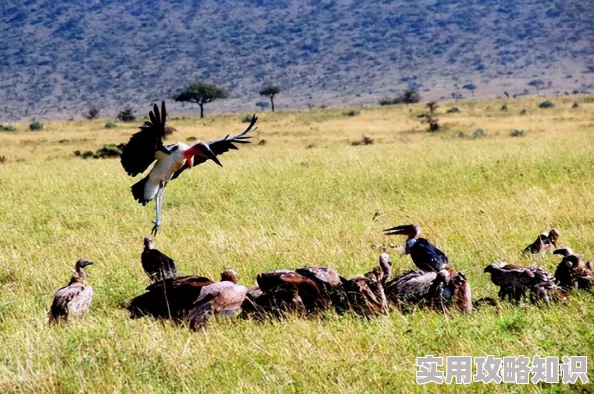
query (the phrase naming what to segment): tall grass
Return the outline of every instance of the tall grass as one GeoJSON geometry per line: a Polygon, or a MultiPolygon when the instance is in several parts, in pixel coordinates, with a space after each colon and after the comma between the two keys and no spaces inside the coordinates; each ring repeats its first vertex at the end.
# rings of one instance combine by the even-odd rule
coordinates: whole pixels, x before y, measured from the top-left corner
{"type": "MultiPolygon", "coordinates": [[[[0,392],[331,392],[455,392],[461,385],[420,387],[415,384],[415,357],[427,355],[583,355],[594,357],[594,297],[584,293],[575,294],[567,305],[542,308],[526,305],[485,308],[468,317],[419,311],[404,316],[397,312],[369,321],[349,315],[265,323],[244,321],[214,322],[204,332],[190,333],[185,327],[148,319],[130,320],[122,307],[148,284],[139,262],[143,236],[151,231],[154,206],[142,207],[133,200],[128,187],[135,181],[125,175],[117,159],[83,160],[73,155],[74,150],[94,150],[106,144],[126,141],[135,128],[126,123],[106,132],[103,120],[47,124],[43,131],[0,135],[0,154],[8,158],[0,167],[0,183],[4,194],[0,204],[0,392]],[[55,290],[67,282],[75,260],[84,257],[97,262],[87,270],[96,294],[90,314],[63,327],[47,327],[46,313],[55,290]]],[[[266,139],[268,144],[247,146],[222,156],[223,169],[209,163],[194,168],[170,184],[165,195],[164,223],[155,246],[175,258],[180,272],[215,277],[225,268],[234,267],[243,283],[251,287],[258,272],[309,265],[332,266],[347,277],[368,271],[376,264],[379,246],[404,240],[382,236],[382,228],[416,221],[422,226],[424,235],[447,253],[453,266],[467,273],[475,298],[497,295],[483,267],[498,260],[527,265],[535,261],[552,271],[559,260],[550,255],[526,259],[520,252],[537,234],[554,226],[561,230],[561,242],[587,258],[594,256],[592,202],[594,198],[594,104],[582,103],[578,110],[570,110],[573,100],[555,100],[557,107],[538,111],[536,100],[509,101],[507,112],[498,111],[501,101],[457,103],[461,113],[437,113],[447,131],[428,135],[416,117],[423,105],[364,109],[355,117],[343,116],[344,109],[262,115],[256,139],[266,139]],[[487,131],[484,139],[458,139],[459,131],[480,129],[487,131]],[[376,140],[373,146],[350,146],[364,134],[376,140]],[[523,139],[508,137],[515,127],[527,130],[523,139]],[[530,108],[529,115],[519,116],[521,108],[530,108]]],[[[184,142],[190,135],[212,140],[244,127],[237,115],[171,121],[179,131],[173,138],[184,142]]],[[[473,392],[567,391],[579,386],[522,386],[473,384],[463,389],[473,392]]],[[[413,267],[409,257],[392,256],[396,272],[413,267]]]]}

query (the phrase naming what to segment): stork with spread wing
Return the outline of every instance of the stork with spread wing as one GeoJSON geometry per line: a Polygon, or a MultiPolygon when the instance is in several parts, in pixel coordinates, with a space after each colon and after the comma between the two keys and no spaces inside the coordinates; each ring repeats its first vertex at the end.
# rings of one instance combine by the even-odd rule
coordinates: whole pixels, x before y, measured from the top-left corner
{"type": "Polygon", "coordinates": [[[217,156],[229,151],[238,149],[235,144],[247,144],[252,136],[248,134],[254,130],[257,117],[253,116],[249,125],[244,131],[232,137],[228,135],[221,139],[208,142],[200,141],[191,146],[179,142],[169,145],[164,145],[163,141],[167,134],[171,134],[172,129],[165,126],[166,120],[166,112],[165,103],[162,102],[161,111],[155,103],[153,110],[149,114],[149,118],[132,137],[124,149],[121,158],[121,162],[124,169],[130,176],[134,177],[146,171],[151,164],[155,163],[148,175],[132,186],[132,194],[139,203],[145,205],[150,201],[156,198],[156,218],[151,234],[156,235],[162,223],[162,211],[164,190],[170,180],[177,178],[183,171],[205,162],[210,159],[220,166],[222,166],[217,156]]]}

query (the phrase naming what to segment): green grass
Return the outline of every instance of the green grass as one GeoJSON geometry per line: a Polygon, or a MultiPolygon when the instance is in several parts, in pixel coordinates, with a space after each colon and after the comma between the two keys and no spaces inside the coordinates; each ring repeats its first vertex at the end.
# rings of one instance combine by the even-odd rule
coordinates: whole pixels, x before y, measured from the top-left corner
{"type": "MultiPolygon", "coordinates": [[[[102,120],[85,122],[47,123],[43,131],[0,135],[7,163],[0,165],[0,182],[4,195],[0,202],[0,392],[249,392],[453,392],[463,389],[473,392],[564,392],[591,387],[559,385],[416,386],[414,358],[426,355],[584,355],[594,357],[594,297],[585,293],[575,294],[567,305],[542,308],[526,305],[483,309],[468,317],[453,314],[450,318],[426,310],[404,316],[397,312],[369,321],[348,315],[270,323],[242,321],[214,322],[204,332],[190,333],[187,328],[148,319],[130,320],[122,307],[148,284],[139,261],[143,237],[151,231],[154,206],[142,207],[133,200],[128,189],[134,180],[126,176],[117,159],[83,160],[72,153],[76,150],[95,150],[104,144],[124,142],[135,128],[127,124],[106,132],[102,120]],[[46,314],[54,291],[68,281],[73,264],[80,257],[96,261],[87,271],[96,296],[90,314],[63,327],[48,327],[46,314]]],[[[380,245],[402,243],[403,239],[383,237],[382,228],[416,221],[422,226],[424,235],[447,253],[453,266],[467,274],[475,297],[496,296],[497,291],[482,268],[497,260],[527,265],[535,261],[552,271],[559,260],[550,255],[528,259],[520,252],[537,234],[554,226],[561,230],[561,243],[590,259],[594,254],[592,202],[594,198],[594,104],[582,102],[578,110],[569,110],[573,100],[556,99],[557,107],[539,112],[537,100],[510,101],[508,113],[499,112],[501,101],[457,103],[461,113],[445,114],[445,105],[437,113],[447,131],[427,134],[416,117],[422,106],[363,109],[357,117],[343,116],[344,109],[262,115],[256,138],[269,141],[265,146],[252,145],[222,156],[223,169],[209,163],[195,168],[170,184],[165,195],[164,223],[155,246],[175,258],[180,272],[215,277],[228,266],[236,269],[246,287],[253,285],[257,272],[315,264],[334,267],[347,277],[366,272],[376,265],[380,245]],[[459,131],[480,128],[488,135],[481,139],[458,139],[459,131]],[[364,134],[376,140],[373,146],[350,146],[364,134]],[[508,136],[514,127],[528,130],[523,139],[508,136]],[[521,108],[530,108],[528,116],[518,115],[521,108]],[[373,222],[375,211],[383,214],[373,222]]],[[[243,128],[240,115],[171,121],[182,141],[194,135],[209,139],[243,128]]],[[[395,272],[412,268],[411,259],[392,254],[395,272]]]]}

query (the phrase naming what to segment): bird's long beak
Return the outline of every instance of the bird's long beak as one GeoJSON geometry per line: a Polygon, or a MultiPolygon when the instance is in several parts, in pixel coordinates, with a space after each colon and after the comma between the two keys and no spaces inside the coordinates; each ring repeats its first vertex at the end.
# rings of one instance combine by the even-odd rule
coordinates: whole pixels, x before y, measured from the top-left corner
{"type": "Polygon", "coordinates": [[[399,225],[401,226],[397,226],[383,230],[385,235],[398,235],[407,234],[410,229],[410,225],[399,225]]]}

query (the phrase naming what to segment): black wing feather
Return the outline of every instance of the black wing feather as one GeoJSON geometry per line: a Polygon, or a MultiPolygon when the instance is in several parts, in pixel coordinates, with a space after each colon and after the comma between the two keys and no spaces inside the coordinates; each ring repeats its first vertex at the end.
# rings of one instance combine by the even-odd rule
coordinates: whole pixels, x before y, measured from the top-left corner
{"type": "Polygon", "coordinates": [[[161,114],[157,105],[155,104],[152,111],[149,114],[149,121],[147,121],[140,127],[140,131],[132,135],[121,156],[121,162],[124,169],[130,176],[135,176],[145,171],[155,160],[155,154],[159,151],[168,153],[167,149],[163,146],[163,140],[165,136],[165,128],[166,116],[165,103],[163,100],[161,114]]]}
{"type": "Polygon", "coordinates": [[[443,252],[424,238],[419,238],[411,248],[410,251],[411,258],[417,267],[424,271],[430,271],[440,272],[448,263],[448,258],[443,252]]]}
{"type": "MultiPolygon", "coordinates": [[[[209,142],[208,144],[213,153],[218,156],[230,150],[236,150],[240,149],[234,144],[247,144],[251,142],[252,135],[247,134],[257,129],[257,127],[254,127],[257,121],[258,117],[254,114],[248,127],[240,133],[232,137],[228,135],[221,139],[209,142]]],[[[207,161],[207,159],[201,156],[194,156],[193,163],[194,166],[201,164],[207,161]]],[[[172,179],[176,179],[182,172],[188,168],[187,164],[186,163],[177,171],[173,174],[172,179]]]]}

